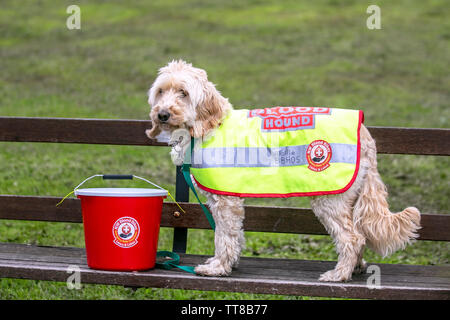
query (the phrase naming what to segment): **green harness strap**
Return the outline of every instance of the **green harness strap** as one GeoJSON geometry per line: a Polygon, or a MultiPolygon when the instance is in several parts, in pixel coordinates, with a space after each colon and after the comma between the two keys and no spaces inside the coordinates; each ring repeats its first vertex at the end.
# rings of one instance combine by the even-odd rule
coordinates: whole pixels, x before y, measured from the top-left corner
{"type": "MultiPolygon", "coordinates": [[[[185,180],[188,185],[193,192],[205,215],[212,229],[215,231],[215,222],[213,217],[209,210],[202,203],[199,198],[191,179],[190,174],[190,163],[183,163],[182,168],[182,172],[185,180]]],[[[192,153],[194,146],[194,138],[191,138],[190,155],[192,155],[192,153]]],[[[186,155],[185,157],[185,162],[186,160],[186,155]]],[[[191,159],[191,157],[188,158],[191,159]]]]}
{"type": "Polygon", "coordinates": [[[180,260],[180,256],[176,253],[168,251],[158,251],[157,253],[157,257],[163,258],[164,257],[168,257],[172,259],[164,262],[156,262],[156,267],[161,268],[167,270],[169,270],[175,267],[187,272],[194,274],[196,274],[194,270],[194,267],[190,266],[180,266],[179,264],[180,260]]]}
{"type": "Polygon", "coordinates": [[[204,206],[200,200],[191,180],[190,175],[190,164],[183,164],[182,168],[182,172],[186,182],[190,188],[193,192],[205,215],[212,229],[215,231],[215,222],[212,215],[206,207],[207,206],[204,206]]]}
{"type": "MultiPolygon", "coordinates": [[[[168,257],[172,259],[161,263],[159,262],[156,263],[156,267],[164,269],[169,270],[175,267],[190,273],[195,274],[194,267],[188,266],[179,266],[180,256],[174,252],[166,251],[157,251],[157,257],[168,257]]],[[[203,211],[212,229],[215,230],[215,222],[212,215],[206,207],[202,203],[199,198],[194,186],[191,180],[190,173],[190,163],[183,163],[182,168],[182,172],[185,180],[189,187],[193,192],[203,211]]],[[[194,138],[191,138],[190,156],[192,152],[194,145],[194,138]]]]}

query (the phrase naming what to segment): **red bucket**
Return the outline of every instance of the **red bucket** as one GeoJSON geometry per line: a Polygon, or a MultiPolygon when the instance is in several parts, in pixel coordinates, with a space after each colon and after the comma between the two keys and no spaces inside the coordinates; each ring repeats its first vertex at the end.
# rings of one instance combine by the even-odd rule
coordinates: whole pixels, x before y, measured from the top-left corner
{"type": "MultiPolygon", "coordinates": [[[[89,267],[95,269],[125,271],[134,271],[152,269],[155,265],[158,240],[163,200],[168,194],[167,190],[162,189],[130,188],[98,188],[80,189],[75,189],[76,196],[81,199],[81,204],[84,228],[87,262],[89,267]]],[[[144,179],[137,177],[150,183],[154,184],[144,179]]]]}

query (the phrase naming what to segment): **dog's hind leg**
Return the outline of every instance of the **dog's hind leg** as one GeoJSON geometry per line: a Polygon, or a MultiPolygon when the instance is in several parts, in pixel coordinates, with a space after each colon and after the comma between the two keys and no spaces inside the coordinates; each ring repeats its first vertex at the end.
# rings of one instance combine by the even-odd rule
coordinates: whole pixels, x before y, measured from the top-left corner
{"type": "Polygon", "coordinates": [[[326,272],[321,275],[319,281],[333,281],[333,282],[350,280],[355,267],[362,262],[362,253],[365,243],[365,237],[359,232],[355,230],[352,219],[352,206],[346,198],[344,193],[344,195],[329,196],[319,197],[312,200],[311,204],[314,212],[332,237],[336,246],[336,250],[338,254],[338,261],[334,269],[326,272]]]}
{"type": "Polygon", "coordinates": [[[363,258],[363,254],[365,249],[365,246],[363,246],[358,256],[358,258],[357,263],[353,272],[355,274],[360,274],[366,272],[367,267],[367,263],[366,262],[363,258]]]}
{"type": "Polygon", "coordinates": [[[195,271],[197,274],[209,276],[219,276],[228,275],[232,272],[232,267],[238,263],[241,251],[244,244],[244,237],[243,226],[244,214],[243,199],[241,198],[226,196],[221,196],[208,194],[208,203],[215,221],[216,226],[215,233],[215,255],[203,264],[196,267],[195,271]]]}
{"type": "Polygon", "coordinates": [[[355,226],[353,219],[353,207],[355,202],[358,197],[361,185],[365,178],[367,167],[363,161],[357,177],[352,187],[342,194],[316,197],[311,199],[311,205],[315,214],[324,226],[333,239],[336,246],[336,250],[338,254],[338,261],[334,269],[322,274],[319,279],[321,281],[346,281],[351,279],[353,271],[358,272],[365,268],[365,262],[362,258],[366,240],[364,235],[355,226]]]}

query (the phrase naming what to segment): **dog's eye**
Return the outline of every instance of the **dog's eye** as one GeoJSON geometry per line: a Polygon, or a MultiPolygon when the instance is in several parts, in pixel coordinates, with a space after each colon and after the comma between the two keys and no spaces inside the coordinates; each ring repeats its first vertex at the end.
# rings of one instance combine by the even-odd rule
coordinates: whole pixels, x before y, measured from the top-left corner
{"type": "Polygon", "coordinates": [[[158,90],[158,94],[162,94],[163,90],[161,88],[158,90]]]}
{"type": "Polygon", "coordinates": [[[183,97],[183,98],[187,96],[188,95],[186,91],[181,89],[180,92],[181,97],[183,97]]]}

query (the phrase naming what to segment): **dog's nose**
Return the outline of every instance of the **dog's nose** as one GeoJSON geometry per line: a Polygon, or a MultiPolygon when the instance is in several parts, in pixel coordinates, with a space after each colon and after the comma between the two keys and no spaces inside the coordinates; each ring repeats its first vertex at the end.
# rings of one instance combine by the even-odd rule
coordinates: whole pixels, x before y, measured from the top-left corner
{"type": "Polygon", "coordinates": [[[170,113],[166,111],[162,111],[158,113],[158,119],[162,122],[167,122],[170,117],[170,113]]]}

